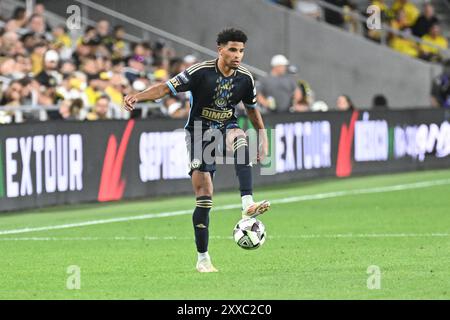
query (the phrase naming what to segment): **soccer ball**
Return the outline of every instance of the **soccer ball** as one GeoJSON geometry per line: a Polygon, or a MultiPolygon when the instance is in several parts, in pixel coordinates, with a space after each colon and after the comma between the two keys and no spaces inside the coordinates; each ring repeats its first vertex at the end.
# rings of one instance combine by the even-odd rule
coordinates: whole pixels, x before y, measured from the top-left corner
{"type": "Polygon", "coordinates": [[[260,221],[254,218],[246,218],[240,220],[236,225],[233,232],[233,237],[236,243],[243,249],[250,250],[258,248],[265,242],[266,238],[266,233],[264,224],[260,221]]]}

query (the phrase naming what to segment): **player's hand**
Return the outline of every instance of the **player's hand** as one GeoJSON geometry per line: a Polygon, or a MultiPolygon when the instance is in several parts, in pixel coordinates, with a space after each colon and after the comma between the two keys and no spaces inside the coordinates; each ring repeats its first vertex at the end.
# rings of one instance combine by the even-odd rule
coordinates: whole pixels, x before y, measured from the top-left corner
{"type": "Polygon", "coordinates": [[[131,111],[135,108],[135,104],[139,101],[138,100],[135,95],[127,95],[124,99],[124,106],[125,110],[130,111],[131,111]]]}

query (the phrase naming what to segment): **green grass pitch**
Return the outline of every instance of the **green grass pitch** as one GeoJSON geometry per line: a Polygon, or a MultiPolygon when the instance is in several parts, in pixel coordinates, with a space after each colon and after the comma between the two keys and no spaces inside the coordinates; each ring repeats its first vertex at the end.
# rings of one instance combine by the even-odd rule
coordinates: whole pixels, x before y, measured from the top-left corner
{"type": "Polygon", "coordinates": [[[231,238],[233,227],[240,217],[240,209],[226,209],[225,205],[241,203],[238,191],[215,193],[210,225],[210,254],[220,273],[200,274],[195,271],[196,256],[190,212],[196,201],[192,196],[162,198],[152,200],[52,208],[35,211],[0,214],[0,299],[450,299],[450,170],[440,170],[391,175],[315,181],[255,189],[255,199],[267,199],[273,202],[271,210],[259,219],[266,225],[268,239],[262,247],[253,251],[241,250],[231,238]],[[74,275],[68,267],[74,265],[80,268],[80,289],[68,289],[67,282],[74,275]],[[379,287],[368,286],[375,275],[367,271],[371,265],[380,269],[379,287]],[[127,219],[136,216],[161,213],[169,214],[145,219],[127,219]],[[113,218],[124,218],[105,223],[113,218]],[[90,222],[82,227],[77,224],[90,222]]]}

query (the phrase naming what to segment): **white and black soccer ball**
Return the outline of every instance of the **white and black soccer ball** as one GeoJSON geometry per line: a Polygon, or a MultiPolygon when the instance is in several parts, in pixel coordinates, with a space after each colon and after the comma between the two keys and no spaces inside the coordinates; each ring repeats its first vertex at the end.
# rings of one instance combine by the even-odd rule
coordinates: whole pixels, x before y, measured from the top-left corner
{"type": "Polygon", "coordinates": [[[240,220],[236,225],[233,232],[233,237],[236,243],[243,249],[250,250],[258,248],[265,242],[266,238],[266,233],[264,224],[260,221],[254,218],[246,218],[240,220]]]}

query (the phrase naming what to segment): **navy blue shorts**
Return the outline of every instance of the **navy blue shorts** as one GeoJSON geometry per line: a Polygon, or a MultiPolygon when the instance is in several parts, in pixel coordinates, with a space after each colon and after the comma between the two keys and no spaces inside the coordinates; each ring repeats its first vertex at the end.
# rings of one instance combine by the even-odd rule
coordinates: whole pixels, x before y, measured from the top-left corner
{"type": "Polygon", "coordinates": [[[204,172],[210,172],[212,178],[216,170],[216,164],[215,157],[221,155],[216,153],[217,148],[221,152],[225,149],[226,130],[229,129],[240,128],[236,122],[230,122],[220,129],[211,128],[202,131],[202,135],[207,139],[202,139],[202,137],[194,137],[194,131],[187,130],[185,139],[188,153],[189,155],[189,175],[192,176],[192,171],[197,170],[204,172]],[[209,132],[211,130],[220,130],[220,138],[216,132],[216,135],[218,142],[215,138],[210,139],[209,132]]]}

